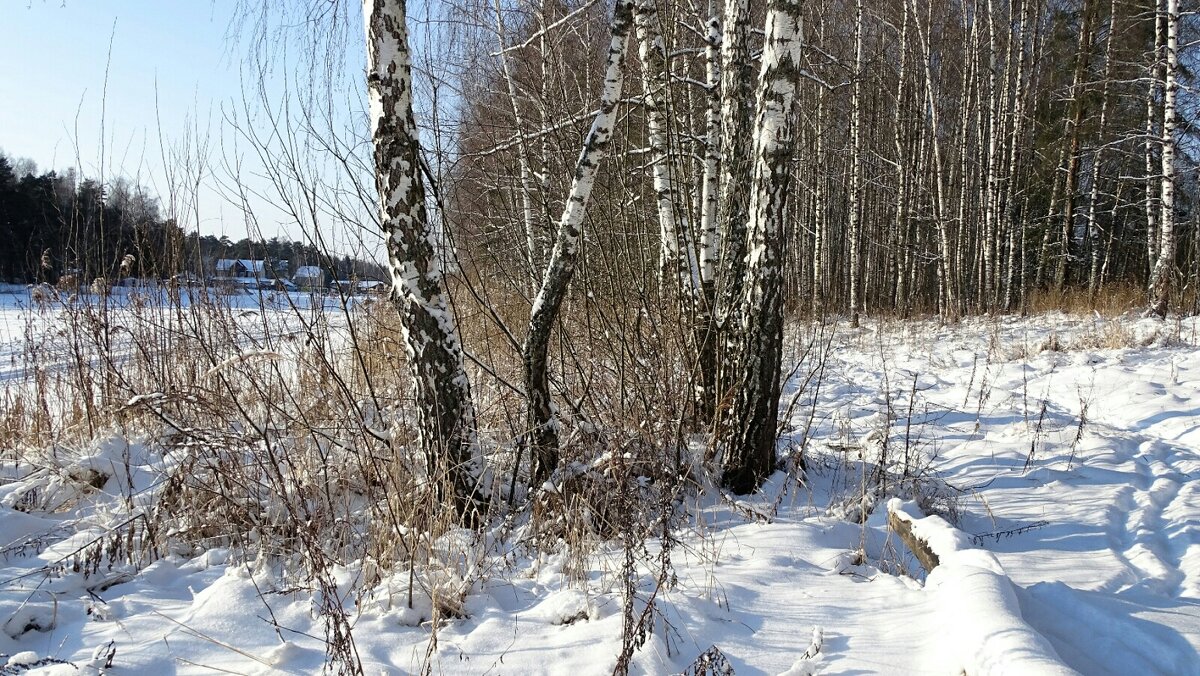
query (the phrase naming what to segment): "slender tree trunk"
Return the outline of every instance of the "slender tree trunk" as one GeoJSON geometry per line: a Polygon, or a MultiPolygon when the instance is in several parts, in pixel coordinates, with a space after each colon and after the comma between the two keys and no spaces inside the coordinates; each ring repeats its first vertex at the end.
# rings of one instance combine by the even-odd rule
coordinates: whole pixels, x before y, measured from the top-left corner
{"type": "MultiPolygon", "coordinates": [[[[1001,120],[1007,98],[1002,86],[997,85],[996,62],[997,46],[995,9],[992,0],[987,1],[988,22],[988,89],[989,93],[986,164],[984,227],[983,246],[983,267],[980,308],[987,313],[994,309],[999,284],[997,263],[1001,252],[1001,222],[999,215],[1002,203],[1002,180],[999,175],[1003,150],[1002,142],[1003,128],[1001,120]]],[[[1012,64],[1011,30],[1005,56],[1005,66],[1003,84],[1007,85],[1012,64]]]]}
{"type": "Polygon", "coordinates": [[[1160,234],[1159,254],[1150,279],[1150,314],[1161,318],[1165,317],[1171,293],[1177,243],[1174,228],[1174,188],[1175,172],[1174,168],[1178,61],[1178,23],[1179,19],[1178,0],[1166,0],[1166,55],[1163,90],[1162,143],[1161,155],[1160,234]]]}
{"type": "Polygon", "coordinates": [[[528,142],[520,131],[527,128],[521,110],[516,85],[512,75],[505,43],[506,30],[503,21],[504,8],[500,0],[496,0],[495,7],[498,49],[498,54],[514,121],[515,128],[520,138],[517,148],[521,188],[522,222],[526,241],[526,254],[529,266],[529,280],[527,288],[536,290],[540,274],[540,259],[536,228],[535,209],[535,189],[528,142]]]}
{"type": "Polygon", "coordinates": [[[460,512],[465,515],[476,492],[473,475],[481,470],[471,394],[455,319],[450,309],[441,261],[435,246],[436,236],[427,211],[419,138],[412,105],[411,59],[406,30],[406,3],[402,0],[370,0],[364,8],[368,62],[368,89],[381,227],[385,236],[393,284],[393,299],[400,316],[409,364],[413,372],[419,436],[430,477],[441,486],[444,477],[452,485],[460,512]]]}
{"type": "Polygon", "coordinates": [[[1117,0],[1112,0],[1110,8],[1110,23],[1105,48],[1105,62],[1102,88],[1098,135],[1099,141],[1093,155],[1090,179],[1090,189],[1087,220],[1087,226],[1091,248],[1091,261],[1088,279],[1089,295],[1094,297],[1099,288],[1102,253],[1101,238],[1102,231],[1097,220],[1097,203],[1099,199],[1100,168],[1102,162],[1109,103],[1109,86],[1112,69],[1112,44],[1117,25],[1117,0]]]}
{"type": "Polygon", "coordinates": [[[690,235],[692,230],[679,186],[680,171],[676,160],[678,154],[669,131],[669,76],[666,49],[660,27],[657,0],[635,0],[634,19],[645,84],[644,97],[651,157],[651,169],[661,234],[660,259],[660,280],[664,288],[674,286],[688,309],[692,308],[699,286],[699,269],[690,235]]]}
{"type": "Polygon", "coordinates": [[[699,350],[698,367],[699,371],[698,412],[703,424],[713,423],[718,398],[717,381],[717,328],[714,323],[715,315],[716,291],[721,246],[718,219],[721,149],[721,27],[714,0],[709,0],[709,18],[706,45],[707,90],[706,95],[706,126],[701,194],[700,261],[701,287],[695,337],[699,350]]]}
{"type": "MultiPolygon", "coordinates": [[[[751,149],[747,139],[751,138],[754,108],[753,91],[754,73],[750,56],[749,0],[727,0],[723,27],[721,75],[722,80],[720,194],[718,202],[718,219],[721,247],[715,309],[717,333],[717,350],[736,355],[737,344],[733,335],[740,321],[737,316],[745,274],[746,234],[748,215],[748,192],[746,188],[751,178],[751,149]]],[[[739,380],[735,365],[725,354],[717,354],[717,408],[728,407],[731,391],[739,380]]]]}
{"type": "Polygon", "coordinates": [[[578,258],[583,220],[600,164],[611,136],[623,85],[623,68],[632,20],[633,0],[617,0],[611,25],[611,37],[599,110],[593,122],[576,165],[574,177],[559,224],[556,239],[539,292],[534,300],[527,337],[523,349],[529,445],[533,451],[532,481],[535,486],[545,481],[557,466],[559,442],[549,389],[548,352],[551,332],[565,298],[578,258]]]}
{"type": "MultiPolygon", "coordinates": [[[[1002,306],[1005,311],[1012,310],[1016,295],[1023,290],[1023,283],[1018,280],[1018,262],[1023,254],[1025,222],[1019,217],[1023,212],[1018,207],[1017,175],[1023,158],[1022,150],[1026,126],[1025,105],[1028,88],[1026,81],[1026,66],[1031,50],[1025,49],[1025,36],[1029,21],[1029,7],[1026,0],[1021,0],[1020,21],[1017,26],[1015,39],[1018,46],[1018,58],[1016,74],[1012,87],[1013,111],[1005,185],[1004,216],[1009,235],[1004,298],[1002,306]]],[[[1022,271],[1021,280],[1025,277],[1022,271]]]]}
{"type": "Polygon", "coordinates": [[[860,127],[861,123],[861,90],[863,75],[863,13],[862,0],[857,0],[855,17],[855,67],[850,119],[851,167],[848,214],[849,269],[848,273],[850,326],[856,329],[859,325],[860,298],[859,293],[861,284],[862,268],[860,257],[862,196],[861,149],[860,127]]]}
{"type": "Polygon", "coordinates": [[[896,178],[895,224],[897,247],[894,307],[906,318],[909,306],[908,265],[908,238],[910,213],[908,209],[909,175],[910,158],[906,157],[903,127],[905,120],[904,113],[906,109],[909,54],[908,40],[909,18],[909,4],[905,2],[902,9],[903,13],[899,44],[899,65],[895,103],[892,120],[896,178]]]}
{"type": "MultiPolygon", "coordinates": [[[[959,310],[954,281],[955,275],[953,255],[947,221],[946,188],[946,176],[940,132],[938,109],[932,72],[932,56],[926,31],[922,30],[921,22],[918,17],[915,23],[922,52],[925,81],[926,126],[934,159],[934,215],[937,231],[940,257],[938,272],[941,306],[940,311],[943,318],[952,320],[958,318],[959,310]]],[[[906,0],[911,4],[916,0],[906,0]]]]}
{"type": "Polygon", "coordinates": [[[1060,292],[1070,280],[1076,198],[1078,191],[1078,173],[1080,161],[1080,127],[1085,111],[1083,90],[1091,55],[1093,24],[1097,4],[1095,0],[1084,0],[1083,15],[1072,85],[1071,112],[1067,120],[1066,136],[1069,140],[1065,158],[1067,163],[1063,189],[1064,206],[1061,218],[1061,239],[1055,277],[1055,289],[1060,292]]]}
{"type": "Polygon", "coordinates": [[[1161,10],[1161,0],[1155,0],[1155,39],[1154,48],[1149,69],[1144,151],[1145,165],[1145,197],[1144,202],[1147,225],[1146,235],[1148,279],[1152,278],[1153,269],[1158,258],[1159,237],[1157,224],[1158,208],[1155,198],[1161,183],[1154,162],[1154,148],[1158,141],[1156,118],[1157,111],[1155,102],[1158,97],[1163,77],[1162,70],[1165,61],[1162,57],[1164,29],[1164,14],[1161,10]]]}
{"type": "Polygon", "coordinates": [[[812,292],[812,307],[814,314],[823,314],[825,309],[825,278],[827,267],[827,258],[825,252],[827,248],[826,226],[825,171],[824,125],[825,117],[824,113],[826,93],[820,90],[817,94],[814,138],[817,171],[814,175],[814,226],[812,292]]]}

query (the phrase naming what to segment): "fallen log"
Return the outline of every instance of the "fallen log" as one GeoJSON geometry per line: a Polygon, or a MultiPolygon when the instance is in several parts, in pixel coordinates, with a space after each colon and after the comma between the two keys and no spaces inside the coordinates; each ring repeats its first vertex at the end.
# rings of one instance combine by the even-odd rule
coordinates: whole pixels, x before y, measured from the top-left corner
{"type": "Polygon", "coordinates": [[[1047,639],[1036,631],[1022,616],[1018,595],[1022,590],[1013,583],[993,553],[972,546],[970,538],[938,516],[921,517],[909,512],[899,499],[888,502],[888,523],[926,568],[925,591],[932,595],[935,612],[942,617],[943,645],[960,670],[972,676],[1079,676],[1077,672],[1063,662],[1047,639]]]}
{"type": "Polygon", "coordinates": [[[888,518],[889,528],[898,535],[901,540],[915,556],[927,573],[931,572],[939,565],[940,560],[927,541],[916,536],[913,532],[911,517],[906,513],[899,511],[889,511],[888,518]]]}

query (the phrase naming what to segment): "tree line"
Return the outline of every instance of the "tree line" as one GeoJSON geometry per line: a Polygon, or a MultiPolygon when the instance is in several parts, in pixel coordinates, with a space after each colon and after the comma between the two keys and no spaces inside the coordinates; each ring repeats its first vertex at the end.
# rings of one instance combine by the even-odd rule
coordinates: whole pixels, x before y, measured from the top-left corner
{"type": "Polygon", "coordinates": [[[141,186],[121,177],[105,185],[92,178],[79,179],[74,171],[38,173],[29,161],[11,159],[0,153],[0,241],[0,281],[27,284],[44,282],[54,284],[67,275],[88,283],[97,278],[113,280],[123,277],[164,280],[187,271],[199,278],[211,274],[214,261],[225,258],[269,260],[268,274],[288,276],[300,266],[320,266],[330,279],[382,279],[387,275],[377,263],[330,251],[318,245],[275,237],[267,239],[247,237],[238,240],[186,231],[174,219],[163,217],[158,199],[141,186]]]}
{"type": "MultiPolygon", "coordinates": [[[[1185,288],[1194,295],[1198,270],[1195,219],[1197,144],[1194,60],[1197,27],[1194,2],[1161,0],[1157,7],[1123,0],[982,0],[943,2],[825,0],[805,3],[797,148],[790,167],[796,186],[786,217],[789,306],[816,312],[960,315],[1022,309],[1039,294],[1098,290],[1109,283],[1155,288],[1155,307],[1185,288]]],[[[548,64],[581,64],[595,70],[594,40],[581,25],[600,14],[594,6],[546,1],[505,7],[503,44],[481,45],[462,62],[468,95],[460,124],[460,154],[449,178],[459,197],[460,221],[491,238],[478,257],[536,270],[546,247],[546,213],[554,213],[571,141],[581,133],[578,112],[587,109],[586,85],[572,86],[571,80],[590,76],[548,64]],[[569,16],[575,25],[546,28],[569,16]]],[[[619,211],[635,199],[646,206],[633,243],[660,248],[659,265],[686,287],[688,274],[702,279],[720,238],[704,210],[722,204],[704,178],[709,163],[723,160],[713,122],[729,93],[747,100],[762,42],[755,36],[748,67],[713,56],[730,44],[728,3],[658,2],[656,19],[665,59],[634,62],[629,106],[619,123],[610,164],[614,177],[648,176],[640,185],[626,182],[596,196],[619,211]],[[666,163],[658,153],[665,138],[671,155],[666,163]]],[[[615,221],[600,203],[597,231],[615,221]]],[[[747,17],[764,11],[755,3],[747,17]]]]}

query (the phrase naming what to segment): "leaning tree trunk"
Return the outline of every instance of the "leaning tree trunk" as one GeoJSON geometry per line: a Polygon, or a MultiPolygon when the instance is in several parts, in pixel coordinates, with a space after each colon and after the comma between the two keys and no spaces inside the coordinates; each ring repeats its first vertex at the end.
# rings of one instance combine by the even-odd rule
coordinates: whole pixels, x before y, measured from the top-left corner
{"type": "Polygon", "coordinates": [[[600,106],[577,162],[574,177],[558,227],[556,239],[541,286],[532,308],[528,334],[523,349],[527,413],[527,441],[533,453],[532,485],[543,483],[557,465],[559,441],[551,404],[548,369],[549,340],[576,266],[583,220],[598,170],[612,132],[623,83],[623,68],[632,18],[633,0],[617,0],[611,25],[611,37],[600,106]]]}
{"type": "Polygon", "coordinates": [[[1164,85],[1161,162],[1160,229],[1160,242],[1157,262],[1154,266],[1150,281],[1150,303],[1149,314],[1162,318],[1166,315],[1170,294],[1176,247],[1176,239],[1174,229],[1174,160],[1175,143],[1178,56],[1177,47],[1178,21],[1179,17],[1178,0],[1166,0],[1166,62],[1164,74],[1164,85]]]}
{"type": "Polygon", "coordinates": [[[754,153],[747,239],[746,274],[741,303],[740,347],[738,365],[741,375],[732,418],[731,435],[726,448],[722,484],[736,493],[744,494],[755,490],[774,468],[780,387],[783,323],[784,217],[789,184],[789,164],[795,147],[794,106],[801,69],[800,0],[769,0],[754,133],[754,153]]]}
{"type": "Polygon", "coordinates": [[[406,3],[402,0],[369,0],[364,7],[368,64],[368,89],[381,227],[385,236],[393,284],[393,299],[401,318],[405,345],[414,380],[419,436],[430,476],[438,486],[452,485],[460,513],[465,513],[475,492],[473,475],[480,469],[473,405],[455,319],[449,308],[443,270],[427,209],[417,125],[413,114],[411,60],[406,31],[406,3]]]}

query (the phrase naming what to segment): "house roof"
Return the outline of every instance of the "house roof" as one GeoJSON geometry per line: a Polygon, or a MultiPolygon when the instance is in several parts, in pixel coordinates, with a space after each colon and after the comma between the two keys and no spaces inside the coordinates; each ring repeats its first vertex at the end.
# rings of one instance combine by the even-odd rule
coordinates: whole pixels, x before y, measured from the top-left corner
{"type": "Polygon", "coordinates": [[[299,266],[293,275],[293,278],[318,278],[323,277],[324,274],[321,268],[317,266],[299,266]]]}
{"type": "Polygon", "coordinates": [[[219,259],[216,263],[215,271],[222,272],[232,270],[237,263],[240,263],[244,269],[250,272],[262,273],[265,272],[265,260],[235,259],[219,259]]]}

